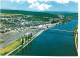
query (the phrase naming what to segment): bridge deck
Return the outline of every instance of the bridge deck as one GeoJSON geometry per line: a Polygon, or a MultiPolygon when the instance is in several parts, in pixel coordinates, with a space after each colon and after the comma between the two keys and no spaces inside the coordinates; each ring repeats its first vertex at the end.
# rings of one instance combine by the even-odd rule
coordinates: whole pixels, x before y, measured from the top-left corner
{"type": "Polygon", "coordinates": [[[54,30],[66,32],[73,32],[75,31],[70,31],[64,30],[56,29],[52,29],[50,30],[54,30]]]}

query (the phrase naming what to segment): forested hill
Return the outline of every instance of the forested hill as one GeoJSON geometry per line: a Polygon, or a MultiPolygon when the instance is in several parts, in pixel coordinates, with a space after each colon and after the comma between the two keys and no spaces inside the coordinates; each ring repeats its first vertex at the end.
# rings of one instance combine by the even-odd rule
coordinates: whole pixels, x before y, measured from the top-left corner
{"type": "Polygon", "coordinates": [[[58,12],[54,11],[56,12],[52,11],[44,11],[42,12],[47,13],[59,15],[63,15],[67,17],[73,18],[77,18],[78,20],[78,12],[60,12],[56,11],[58,12]]]}
{"type": "Polygon", "coordinates": [[[18,14],[31,15],[43,17],[47,17],[58,18],[58,15],[46,13],[40,12],[36,12],[28,11],[16,10],[7,10],[1,9],[1,13],[5,13],[12,14],[18,14]]]}

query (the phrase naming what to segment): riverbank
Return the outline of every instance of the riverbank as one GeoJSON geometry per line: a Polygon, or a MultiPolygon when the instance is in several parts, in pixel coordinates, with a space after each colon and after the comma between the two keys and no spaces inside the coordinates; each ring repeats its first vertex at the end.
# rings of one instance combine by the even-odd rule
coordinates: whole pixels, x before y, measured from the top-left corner
{"type": "MultiPolygon", "coordinates": [[[[75,44],[77,51],[78,53],[78,34],[74,34],[75,44]]],[[[74,30],[76,32],[78,32],[78,25],[77,25],[74,30]]]]}
{"type": "Polygon", "coordinates": [[[30,37],[32,38],[27,41],[23,43],[23,46],[20,40],[20,43],[19,41],[20,39],[16,41],[4,48],[0,50],[0,55],[4,55],[8,56],[9,55],[13,55],[22,49],[27,45],[36,37],[41,34],[44,30],[39,31],[36,35],[35,35],[32,37],[30,37]]]}
{"type": "Polygon", "coordinates": [[[40,31],[35,35],[33,37],[32,36],[30,40],[29,38],[29,41],[24,42],[23,45],[21,45],[9,53],[5,55],[7,56],[10,55],[15,55],[17,53],[30,43],[39,35],[45,30],[42,30],[40,31]]]}

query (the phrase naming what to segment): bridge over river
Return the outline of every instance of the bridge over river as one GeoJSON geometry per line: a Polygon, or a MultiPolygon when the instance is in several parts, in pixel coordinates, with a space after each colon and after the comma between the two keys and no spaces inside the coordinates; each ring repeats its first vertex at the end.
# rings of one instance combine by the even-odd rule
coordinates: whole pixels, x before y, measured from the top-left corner
{"type": "Polygon", "coordinates": [[[65,30],[55,29],[49,29],[52,30],[61,31],[66,32],[70,32],[78,34],[78,32],[72,31],[65,30]]]}

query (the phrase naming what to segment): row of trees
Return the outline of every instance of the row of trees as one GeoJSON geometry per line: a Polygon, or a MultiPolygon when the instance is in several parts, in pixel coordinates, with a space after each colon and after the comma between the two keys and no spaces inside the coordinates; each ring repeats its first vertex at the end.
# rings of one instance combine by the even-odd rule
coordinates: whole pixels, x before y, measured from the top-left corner
{"type": "Polygon", "coordinates": [[[27,40],[28,42],[30,38],[31,41],[32,33],[26,35],[24,35],[26,36],[21,39],[22,43],[22,46],[27,40]]]}

